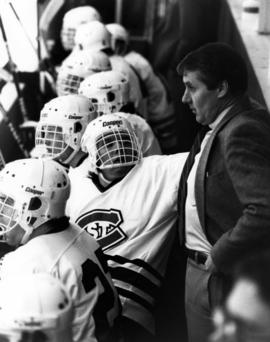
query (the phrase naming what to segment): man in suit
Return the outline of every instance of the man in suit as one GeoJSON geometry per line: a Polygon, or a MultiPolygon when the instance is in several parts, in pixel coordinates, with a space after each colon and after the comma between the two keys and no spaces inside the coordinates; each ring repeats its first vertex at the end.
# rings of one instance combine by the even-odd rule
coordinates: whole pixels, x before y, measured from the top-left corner
{"type": "Polygon", "coordinates": [[[270,117],[267,111],[251,103],[246,94],[248,81],[247,70],[244,60],[236,51],[226,44],[218,43],[210,43],[188,54],[179,64],[177,70],[183,77],[185,90],[182,101],[188,105],[196,117],[196,121],[204,126],[195,141],[182,173],[179,196],[179,227],[180,241],[188,255],[186,275],[185,302],[189,342],[206,341],[212,329],[211,312],[213,306],[219,304],[228,284],[232,265],[251,250],[264,244],[270,244],[270,117]],[[202,139],[202,132],[206,132],[206,127],[210,129],[202,139]]]}

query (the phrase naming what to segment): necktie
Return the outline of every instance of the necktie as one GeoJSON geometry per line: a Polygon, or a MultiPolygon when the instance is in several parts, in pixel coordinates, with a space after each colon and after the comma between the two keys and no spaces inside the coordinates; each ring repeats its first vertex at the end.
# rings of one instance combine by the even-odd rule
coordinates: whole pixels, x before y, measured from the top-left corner
{"type": "Polygon", "coordinates": [[[194,163],[195,157],[200,151],[201,147],[201,143],[206,134],[209,130],[209,126],[203,126],[195,138],[194,143],[187,158],[186,162],[183,168],[180,180],[178,194],[178,210],[179,218],[178,222],[180,242],[182,246],[183,242],[184,244],[185,238],[185,207],[187,192],[187,180],[191,169],[194,163]]]}

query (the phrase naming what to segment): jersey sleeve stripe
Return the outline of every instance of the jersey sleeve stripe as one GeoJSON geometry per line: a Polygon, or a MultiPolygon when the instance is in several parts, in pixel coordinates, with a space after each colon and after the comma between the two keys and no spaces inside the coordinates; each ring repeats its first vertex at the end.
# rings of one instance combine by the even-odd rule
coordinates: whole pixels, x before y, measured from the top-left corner
{"type": "Polygon", "coordinates": [[[161,274],[159,273],[147,263],[140,259],[128,259],[118,255],[110,255],[106,254],[107,258],[107,260],[111,260],[122,265],[126,263],[130,263],[143,268],[153,275],[154,276],[160,281],[162,282],[163,280],[163,278],[161,274]]]}
{"type": "Polygon", "coordinates": [[[153,312],[154,308],[155,307],[141,297],[137,295],[133,292],[127,290],[119,287],[116,287],[116,288],[118,292],[120,297],[122,296],[123,297],[131,299],[139,304],[149,311],[152,312],[153,312]]]}
{"type": "Polygon", "coordinates": [[[128,269],[124,267],[112,267],[110,268],[109,268],[113,279],[115,279],[128,283],[151,296],[152,297],[156,297],[158,293],[159,287],[152,282],[141,274],[135,271],[128,269]]]}

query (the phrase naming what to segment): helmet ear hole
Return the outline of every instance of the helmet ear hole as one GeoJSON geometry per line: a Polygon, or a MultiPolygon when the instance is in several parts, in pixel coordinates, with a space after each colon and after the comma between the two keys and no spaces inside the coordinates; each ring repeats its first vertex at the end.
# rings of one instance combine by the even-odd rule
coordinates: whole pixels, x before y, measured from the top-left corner
{"type": "Polygon", "coordinates": [[[74,133],[77,133],[81,131],[82,129],[83,128],[81,123],[80,122],[76,122],[74,125],[74,133]]]}
{"type": "Polygon", "coordinates": [[[107,98],[108,102],[111,102],[115,100],[115,94],[112,92],[108,92],[107,94],[107,98]]]}
{"type": "Polygon", "coordinates": [[[36,210],[40,208],[42,204],[41,200],[39,199],[41,198],[36,197],[32,197],[34,198],[31,198],[29,205],[28,210],[36,210]]]}

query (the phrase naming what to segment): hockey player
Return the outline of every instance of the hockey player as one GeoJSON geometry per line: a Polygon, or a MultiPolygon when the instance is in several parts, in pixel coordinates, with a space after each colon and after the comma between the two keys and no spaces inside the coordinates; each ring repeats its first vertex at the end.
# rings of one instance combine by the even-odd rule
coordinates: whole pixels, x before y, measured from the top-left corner
{"type": "Polygon", "coordinates": [[[45,105],[41,111],[40,120],[37,126],[36,131],[34,157],[41,157],[52,158],[67,167],[76,167],[88,155],[81,151],[80,144],[82,136],[89,122],[97,117],[97,113],[90,100],[86,97],[82,95],[71,95],[60,96],[51,100],[45,105]]]}
{"type": "Polygon", "coordinates": [[[136,71],[142,81],[146,90],[146,107],[147,119],[156,134],[158,138],[164,153],[172,153],[177,151],[178,141],[176,129],[176,118],[172,101],[170,101],[168,91],[159,77],[155,74],[151,65],[148,60],[136,51],[129,51],[129,42],[130,40],[128,31],[121,25],[117,23],[106,24],[107,28],[112,35],[111,44],[113,51],[117,54],[124,57],[124,58],[136,71]]]}
{"type": "Polygon", "coordinates": [[[0,173],[0,224],[1,234],[7,243],[18,248],[13,252],[6,254],[3,259],[0,272],[2,280],[15,274],[49,273],[63,282],[67,289],[74,303],[75,313],[72,324],[74,341],[86,342],[93,341],[115,341],[114,332],[114,324],[119,314],[118,297],[108,272],[107,265],[100,247],[92,237],[75,225],[69,223],[69,219],[65,215],[66,202],[70,192],[70,181],[63,167],[53,160],[43,159],[23,159],[8,163],[0,173]]]}
{"type": "Polygon", "coordinates": [[[105,52],[109,56],[112,67],[112,70],[118,71],[122,73],[126,76],[130,83],[130,96],[136,108],[140,114],[144,113],[142,92],[140,86],[140,81],[138,77],[135,72],[122,56],[117,55],[113,54],[113,50],[111,48],[111,34],[107,29],[105,25],[98,21],[93,21],[85,24],[80,25],[77,29],[76,34],[74,39],[75,43],[74,50],[83,50],[94,49],[105,52]]]}
{"type": "Polygon", "coordinates": [[[94,20],[101,20],[101,17],[98,11],[93,7],[88,5],[89,1],[72,1],[66,0],[54,1],[50,0],[39,4],[41,7],[41,14],[39,18],[39,23],[41,54],[40,68],[47,71],[52,74],[53,78],[55,78],[55,70],[69,54],[73,48],[74,44],[74,36],[77,28],[81,23],[85,23],[94,20]]]}
{"type": "Polygon", "coordinates": [[[85,168],[80,166],[73,170],[71,177],[71,194],[67,207],[67,215],[83,229],[95,238],[105,251],[114,283],[119,293],[123,308],[123,325],[125,337],[125,341],[151,341],[155,332],[154,314],[156,301],[165,271],[168,257],[175,234],[175,224],[177,217],[177,195],[180,176],[187,154],[183,153],[167,156],[152,156],[144,158],[132,127],[126,119],[115,114],[109,114],[97,118],[89,124],[82,138],[82,148],[90,154],[84,163],[88,162],[91,172],[85,172],[85,168]]]}
{"type": "Polygon", "coordinates": [[[78,26],[74,39],[75,44],[73,50],[86,50],[93,49],[107,53],[107,54],[112,53],[111,46],[111,35],[104,24],[98,21],[90,21],[92,22],[85,23],[78,26]]]}
{"type": "Polygon", "coordinates": [[[127,119],[131,124],[136,133],[142,150],[143,156],[161,154],[161,150],[158,142],[151,128],[146,121],[146,120],[134,113],[135,109],[133,104],[130,100],[129,89],[129,83],[125,76],[119,72],[115,71],[106,71],[108,72],[103,72],[87,77],[81,84],[79,88],[79,93],[85,96],[91,100],[99,116],[117,112],[117,114],[127,119]]]}
{"type": "MultiPolygon", "coordinates": [[[[95,100],[95,106],[93,106],[91,99],[86,98],[93,89],[87,81],[85,84],[85,96],[81,94],[77,95],[67,95],[58,97],[45,104],[41,112],[40,119],[36,129],[35,148],[33,153],[33,157],[44,157],[53,159],[59,162],[67,168],[74,168],[81,164],[83,160],[87,157],[87,154],[81,150],[80,145],[82,136],[89,122],[96,118],[100,113],[98,104],[95,100]]],[[[92,85],[96,84],[96,92],[102,88],[107,87],[101,90],[107,98],[107,92],[115,95],[115,100],[111,104],[115,103],[115,108],[119,109],[124,108],[128,104],[129,92],[128,82],[122,74],[113,71],[104,73],[109,77],[93,79],[92,85]],[[110,84],[110,89],[107,88],[110,84]]],[[[122,113],[122,115],[130,120],[138,135],[139,141],[142,147],[143,155],[162,154],[158,142],[153,133],[150,127],[144,119],[134,114],[122,113]]],[[[106,108],[106,113],[110,112],[110,108],[106,108]]]]}
{"type": "Polygon", "coordinates": [[[57,342],[61,341],[66,342],[72,342],[73,303],[67,290],[59,280],[47,273],[24,275],[10,277],[1,280],[0,285],[0,341],[4,342],[57,342]]]}
{"type": "Polygon", "coordinates": [[[59,67],[56,83],[56,91],[58,96],[70,94],[77,94],[80,83],[88,76],[101,71],[106,71],[112,69],[110,61],[108,57],[104,52],[95,50],[75,50],[64,60],[60,68],[59,67]]]}
{"type": "Polygon", "coordinates": [[[77,29],[81,24],[93,21],[101,21],[101,16],[99,12],[95,8],[91,6],[80,6],[70,10],[66,12],[63,18],[62,24],[61,35],[60,33],[61,38],[61,42],[64,49],[68,51],[72,50],[75,44],[74,39],[77,29]]]}
{"type": "Polygon", "coordinates": [[[126,56],[129,52],[128,51],[130,39],[129,33],[121,24],[117,23],[109,23],[111,24],[106,24],[106,27],[111,34],[111,46],[115,54],[120,55],[126,57],[126,56]]]}

